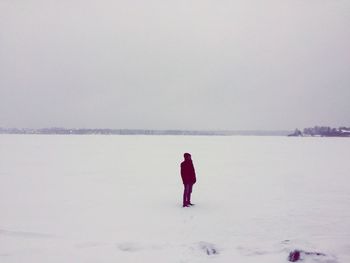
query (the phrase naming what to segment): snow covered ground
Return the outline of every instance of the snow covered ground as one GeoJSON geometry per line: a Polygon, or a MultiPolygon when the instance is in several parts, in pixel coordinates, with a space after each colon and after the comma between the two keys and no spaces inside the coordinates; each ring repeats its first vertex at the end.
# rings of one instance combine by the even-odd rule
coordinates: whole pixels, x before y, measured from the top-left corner
{"type": "Polygon", "coordinates": [[[121,262],[206,262],[273,263],[288,262],[288,253],[295,249],[313,252],[322,252],[324,256],[306,255],[303,262],[350,262],[350,140],[344,138],[240,137],[134,136],[90,136],[0,135],[0,263],[6,263],[121,262]],[[181,208],[182,185],[179,173],[179,167],[184,151],[192,154],[198,181],[194,188],[192,201],[197,204],[190,208],[181,208]]]}

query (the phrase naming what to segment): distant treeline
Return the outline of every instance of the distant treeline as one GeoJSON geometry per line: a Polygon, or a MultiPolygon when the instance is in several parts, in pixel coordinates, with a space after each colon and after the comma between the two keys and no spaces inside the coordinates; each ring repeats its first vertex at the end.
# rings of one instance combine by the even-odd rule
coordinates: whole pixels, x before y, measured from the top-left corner
{"type": "Polygon", "coordinates": [[[302,133],[302,131],[298,129],[296,129],[294,133],[287,135],[290,136],[314,136],[333,137],[350,137],[350,127],[345,127],[333,128],[326,126],[316,126],[312,128],[304,128],[302,133]]]}
{"type": "Polygon", "coordinates": [[[0,128],[0,134],[46,134],[69,135],[186,135],[219,136],[245,135],[260,136],[284,136],[288,135],[291,131],[256,131],[252,130],[244,131],[208,131],[198,130],[200,131],[192,130],[155,130],[133,129],[78,129],[56,128],[30,129],[25,128],[21,129],[15,128],[0,128]]]}

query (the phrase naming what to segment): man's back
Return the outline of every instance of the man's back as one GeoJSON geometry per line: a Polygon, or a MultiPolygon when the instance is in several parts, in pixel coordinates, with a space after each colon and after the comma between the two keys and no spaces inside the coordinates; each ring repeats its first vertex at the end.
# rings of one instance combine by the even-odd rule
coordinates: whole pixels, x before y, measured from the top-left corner
{"type": "Polygon", "coordinates": [[[196,182],[196,178],[195,171],[193,164],[191,160],[186,160],[181,163],[181,174],[182,180],[184,184],[193,184],[196,182]]]}

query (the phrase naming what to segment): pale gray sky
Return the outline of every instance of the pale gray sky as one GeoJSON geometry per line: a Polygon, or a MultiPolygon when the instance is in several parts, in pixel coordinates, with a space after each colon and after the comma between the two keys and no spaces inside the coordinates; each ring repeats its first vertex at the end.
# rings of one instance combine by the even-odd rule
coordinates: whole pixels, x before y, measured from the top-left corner
{"type": "Polygon", "coordinates": [[[19,127],[36,128],[40,127],[182,129],[286,129],[301,128],[315,125],[350,126],[350,0],[136,0],[28,0],[0,0],[0,127],[19,127]]]}

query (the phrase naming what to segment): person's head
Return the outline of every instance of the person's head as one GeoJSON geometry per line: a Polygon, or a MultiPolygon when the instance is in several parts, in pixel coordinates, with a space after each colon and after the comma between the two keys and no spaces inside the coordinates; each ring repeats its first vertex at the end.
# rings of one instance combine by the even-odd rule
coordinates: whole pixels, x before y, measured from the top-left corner
{"type": "Polygon", "coordinates": [[[191,154],[187,153],[184,153],[184,159],[187,160],[191,160],[191,154]]]}

